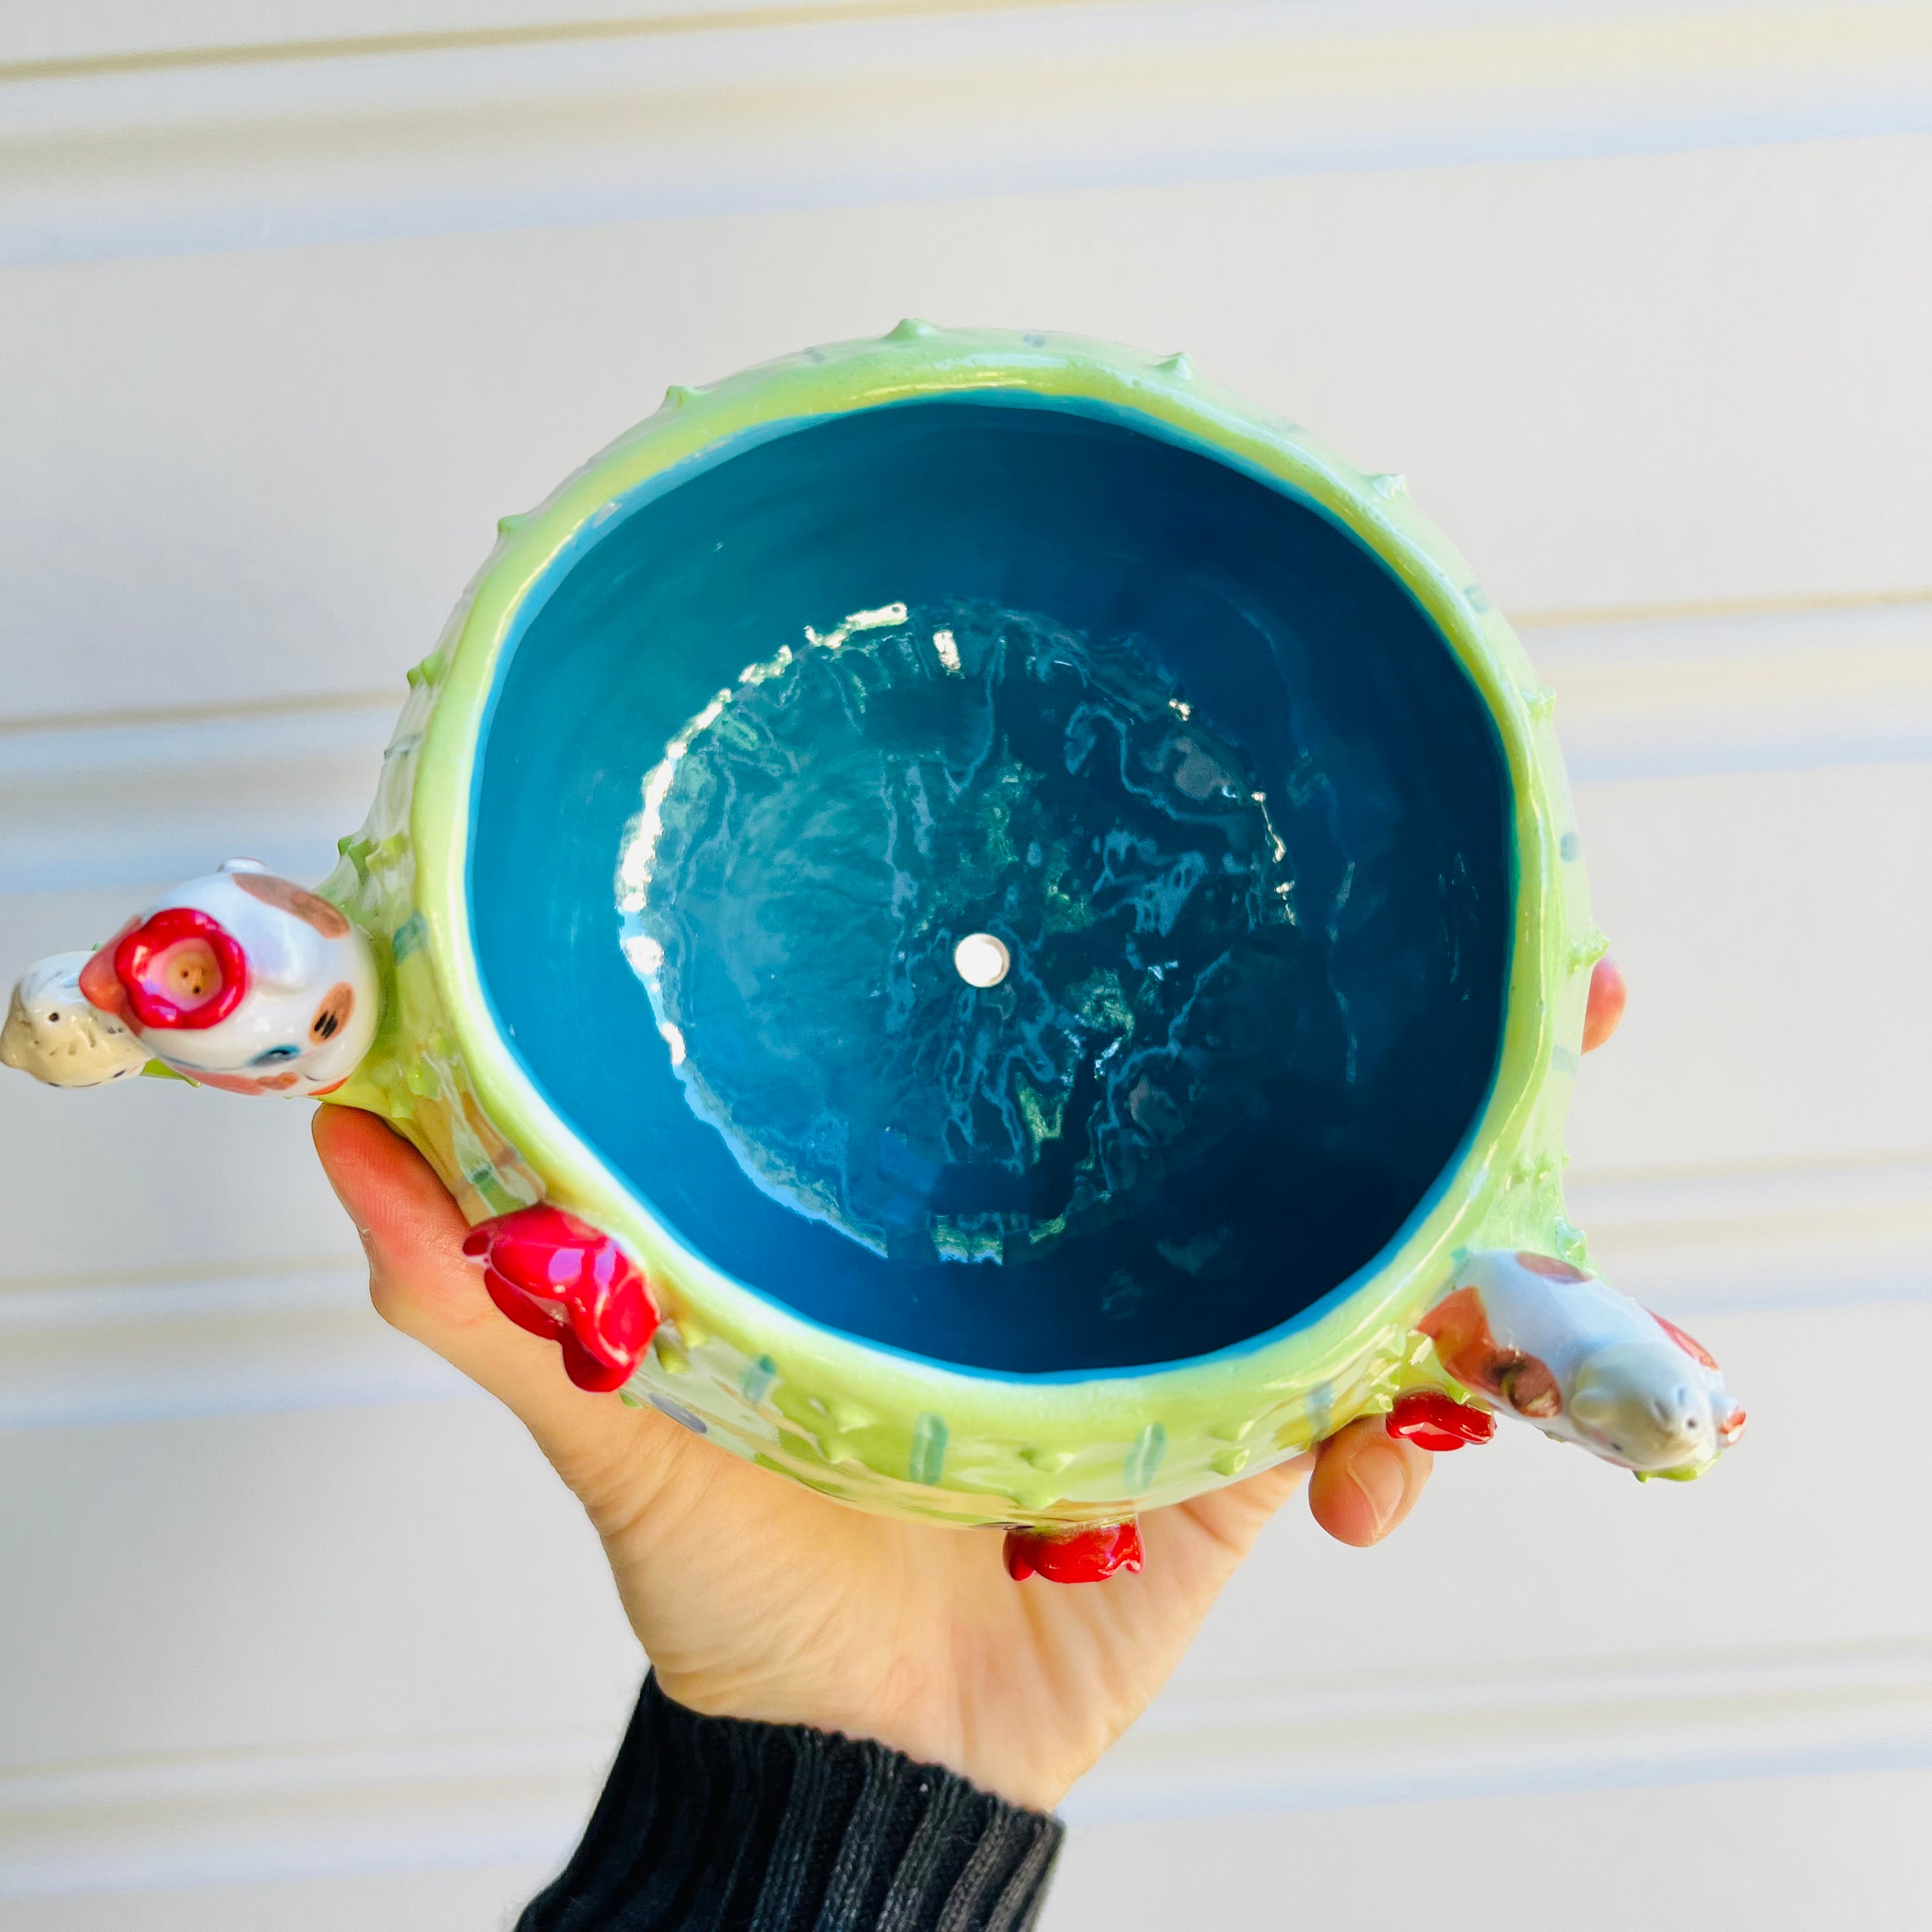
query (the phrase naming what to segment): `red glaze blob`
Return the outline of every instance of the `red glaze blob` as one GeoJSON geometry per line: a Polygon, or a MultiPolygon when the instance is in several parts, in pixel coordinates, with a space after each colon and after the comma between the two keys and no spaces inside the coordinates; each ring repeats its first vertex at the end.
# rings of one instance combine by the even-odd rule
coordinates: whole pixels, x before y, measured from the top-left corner
{"type": "Polygon", "coordinates": [[[81,993],[92,1006],[131,1026],[134,1022],[125,990],[114,971],[114,956],[121,941],[136,930],[141,922],[138,916],[128,921],[104,945],[96,950],[83,965],[77,978],[81,993]]]}
{"type": "Polygon", "coordinates": [[[1592,970],[1588,994],[1582,1046],[1583,1052],[1592,1052],[1605,1043],[1616,1030],[1624,1014],[1628,998],[1627,983],[1622,971],[1613,959],[1606,956],[1598,960],[1592,970]]]}
{"type": "Polygon", "coordinates": [[[559,1208],[541,1203],[477,1225],[464,1241],[464,1254],[484,1260],[484,1285],[498,1310],[521,1328],[560,1346],[566,1372],[576,1386],[595,1393],[614,1390],[628,1381],[660,1318],[641,1274],[614,1239],[559,1208]]]}
{"type": "Polygon", "coordinates": [[[1125,1522],[1065,1532],[1011,1530],[1004,1537],[1004,1560],[1009,1575],[1017,1582],[1036,1574],[1046,1580],[1060,1583],[1102,1582],[1123,1569],[1138,1573],[1143,1567],[1143,1551],[1136,1520],[1125,1522]]]}
{"type": "Polygon", "coordinates": [[[1647,1311],[1659,1327],[1683,1351],[1708,1369],[1716,1370],[1720,1366],[1708,1351],[1693,1336],[1654,1311],[1647,1311]]]}
{"type": "Polygon", "coordinates": [[[112,969],[136,1024],[142,1028],[202,1030],[226,1018],[242,1000],[249,983],[246,956],[238,941],[211,916],[193,908],[166,908],[122,936],[112,947],[112,969]]]}
{"type": "Polygon", "coordinates": [[[1592,1278],[1584,1270],[1554,1257],[1528,1250],[1519,1250],[1516,1255],[1516,1262],[1525,1268],[1541,1277],[1561,1282],[1581,1282],[1592,1278]]]}
{"type": "Polygon", "coordinates": [[[1387,1419],[1386,1429],[1390,1436],[1437,1454],[1490,1441],[1495,1436],[1496,1420],[1492,1414],[1456,1401],[1442,1390],[1416,1388],[1399,1396],[1387,1419]]]}

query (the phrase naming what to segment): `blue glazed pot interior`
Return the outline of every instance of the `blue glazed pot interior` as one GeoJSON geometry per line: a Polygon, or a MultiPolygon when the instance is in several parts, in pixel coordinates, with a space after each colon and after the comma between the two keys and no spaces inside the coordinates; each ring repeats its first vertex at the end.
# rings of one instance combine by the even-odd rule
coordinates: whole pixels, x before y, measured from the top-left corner
{"type": "Polygon", "coordinates": [[[979,399],[902,404],[820,421],[724,454],[613,518],[554,566],[505,656],[477,760],[469,886],[478,968],[506,1038],[552,1107],[682,1239],[724,1272],[814,1322],[879,1345],[982,1371],[1059,1375],[1177,1362],[1274,1331],[1371,1262],[1430,1196],[1472,1132],[1497,1066],[1513,906],[1508,777],[1486,705],[1424,611],[1375,555],[1310,506],[1212,456],[1100,414],[979,399]],[[955,950],[975,934],[998,940],[1007,969],[992,986],[962,978],[955,950]]]}

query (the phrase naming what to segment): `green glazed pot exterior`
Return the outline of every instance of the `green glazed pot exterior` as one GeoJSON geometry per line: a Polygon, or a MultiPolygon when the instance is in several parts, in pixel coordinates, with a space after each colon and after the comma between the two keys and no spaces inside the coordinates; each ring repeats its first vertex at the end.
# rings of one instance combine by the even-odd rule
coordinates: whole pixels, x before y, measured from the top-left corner
{"type": "Polygon", "coordinates": [[[1299,428],[1198,377],[1188,362],[1070,337],[940,329],[908,321],[880,340],[806,351],[700,390],[682,388],[526,516],[511,517],[434,652],[416,669],[370,817],[322,888],[374,940],[384,991],[380,1031],[357,1074],[328,1099],[383,1114],[422,1150],[475,1222],[546,1199],[614,1235],[642,1268],[663,1320],[622,1399],[651,1403],[738,1454],[854,1504],[950,1523],[1065,1526],[1112,1522],[1267,1468],[1419,1386],[1460,1392],[1415,1325],[1472,1250],[1526,1250],[1582,1264],[1584,1239],[1564,1214],[1563,1128],[1579,1060],[1591,968],[1600,956],[1547,688],[1458,553],[1414,511],[1400,478],[1359,472],[1299,428]],[[808,1321],[720,1273],[660,1223],[550,1108],[502,1040],[481,990],[466,889],[472,778],[495,670],[524,602],[553,561],[643,484],[786,427],[895,403],[1003,392],[1090,409],[1222,458],[1316,506],[1380,558],[1429,615],[1492,716],[1513,794],[1514,916],[1499,1062],[1486,1106],[1454,1166],[1376,1261],[1280,1330],[1211,1355],[1144,1370],[1040,1376],[960,1370],[862,1343],[808,1321]]]}

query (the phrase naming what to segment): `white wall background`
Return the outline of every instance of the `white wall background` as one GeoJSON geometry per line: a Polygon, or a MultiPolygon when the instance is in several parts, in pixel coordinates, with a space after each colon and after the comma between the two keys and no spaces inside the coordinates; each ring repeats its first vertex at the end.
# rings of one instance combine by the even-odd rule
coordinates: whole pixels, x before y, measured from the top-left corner
{"type": "MultiPolygon", "coordinates": [[[[1932,8],[1741,0],[7,0],[0,20],[0,965],[100,938],[146,890],[240,849],[313,877],[361,816],[400,681],[492,539],[492,528],[682,381],[919,314],[1087,331],[1173,348],[1411,484],[1479,568],[1557,687],[1599,904],[1636,991],[1616,1048],[1588,1065],[1574,1129],[1574,1199],[1611,1270],[1717,1346],[1754,1413],[1750,1443],[1706,1484],[1644,1487],[1530,1440],[1447,1461],[1418,1520],[1383,1550],[1346,1552],[1286,1515],[1148,1719],[1083,1786],[1048,1932],[1422,1918],[1436,1932],[1525,1918],[1600,1932],[1643,1921],[1799,1928],[1915,1923],[1932,1880],[1932,1525],[1918,1393],[1932,1321],[1932,8]]],[[[516,1427],[368,1312],[353,1243],[306,1157],[304,1112],[142,1085],[83,1097],[0,1084],[0,1929],[36,1932],[500,1926],[573,1840],[640,1670],[589,1533],[516,1427]]]]}

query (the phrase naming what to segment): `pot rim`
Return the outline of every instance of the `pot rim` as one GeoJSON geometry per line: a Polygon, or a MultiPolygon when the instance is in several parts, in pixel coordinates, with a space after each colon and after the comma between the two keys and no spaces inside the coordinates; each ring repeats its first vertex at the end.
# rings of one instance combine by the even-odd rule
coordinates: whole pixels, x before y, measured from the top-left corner
{"type": "MultiPolygon", "coordinates": [[[[672,388],[658,411],[576,472],[527,517],[510,518],[454,620],[410,808],[416,907],[428,926],[434,973],[460,1052],[486,1112],[556,1199],[608,1228],[635,1253],[686,1342],[716,1336],[750,1359],[774,1364],[828,1414],[840,1406],[909,1440],[922,1418],[942,1413],[952,1436],[1044,1444],[1138,1438],[1160,1418],[1164,1440],[1302,1396],[1316,1418],[1345,1396],[1363,1408],[1418,1359],[1411,1328],[1463,1250],[1509,1244],[1580,1250],[1561,1208],[1561,1142],[1590,964],[1603,948],[1590,926],[1567,786],[1543,688],[1514,634],[1453,547],[1414,511],[1401,478],[1360,472],[1290,422],[1196,376],[1189,362],[1069,336],[937,329],[908,321],[880,339],[808,350],[700,389],[672,388]],[[1498,1062],[1486,1098],[1456,1155],[1388,1245],[1322,1298],[1271,1330],[1209,1354],[1143,1367],[1021,1372],[962,1368],[829,1329],[715,1267],[667,1226],[554,1110],[503,1038],[483,989],[470,928],[467,863],[480,746],[514,642],[564,568],[616,518],[748,445],[831,416],[904,402],[1006,395],[1100,414],[1231,464],[1313,507],[1373,552],[1408,590],[1470,676],[1495,722],[1511,795],[1512,930],[1498,1062]]],[[[1302,1445],[1284,1424],[1271,1459],[1302,1445]]]]}

